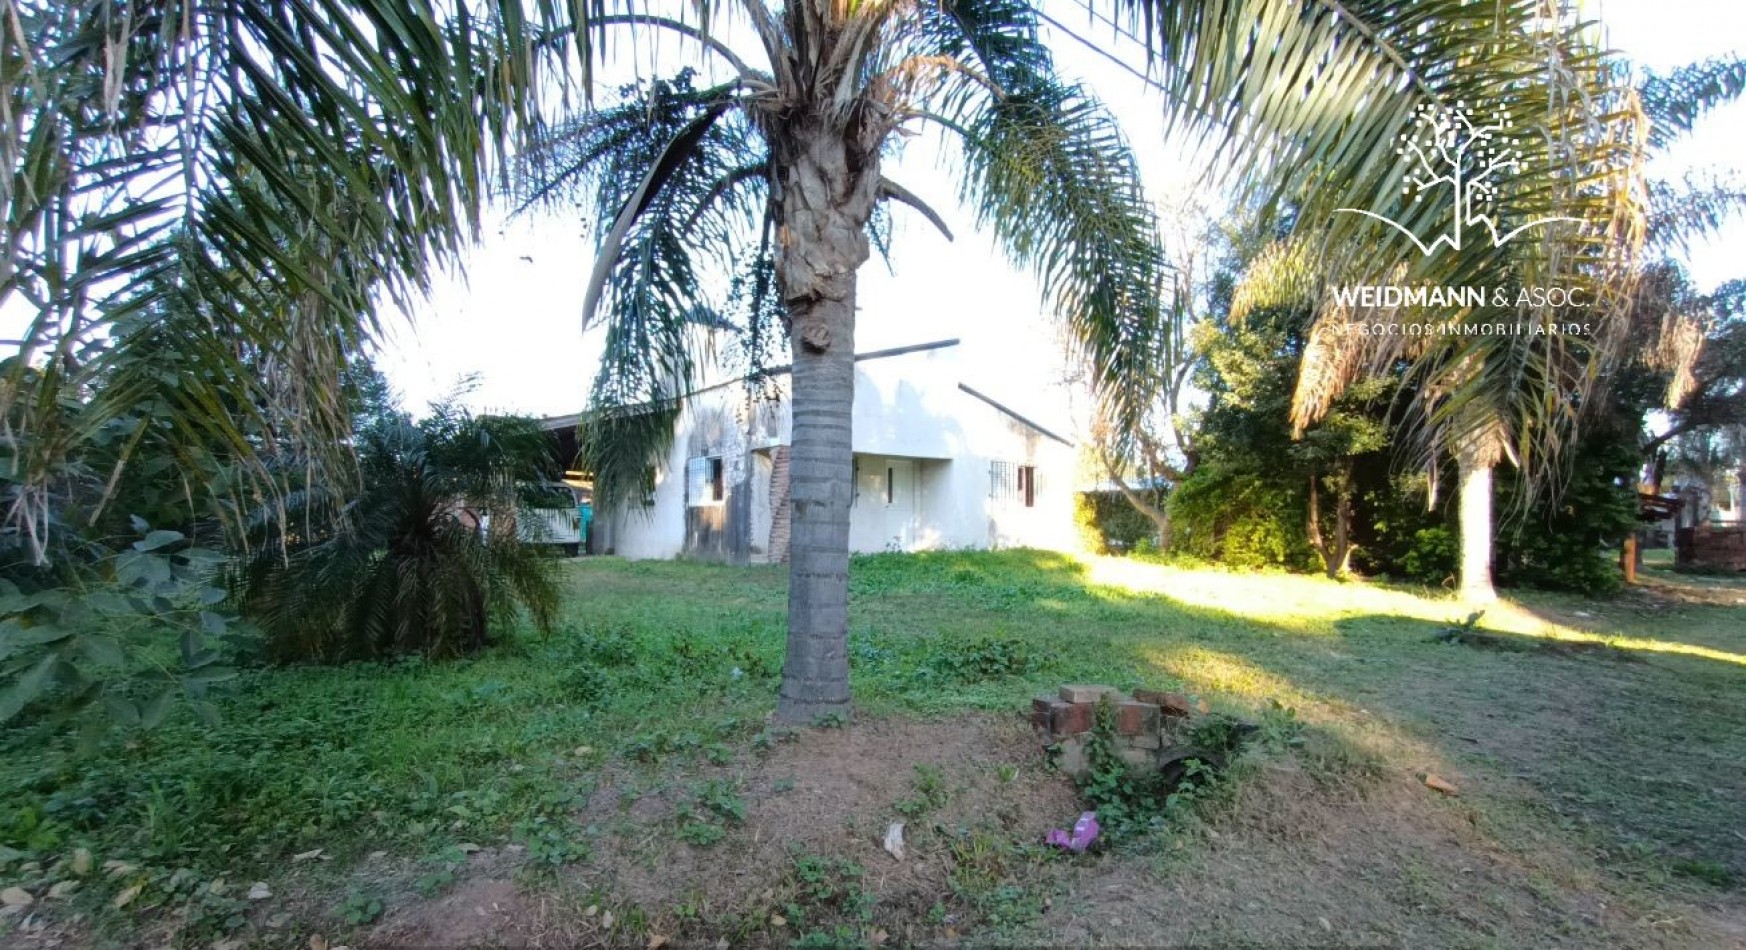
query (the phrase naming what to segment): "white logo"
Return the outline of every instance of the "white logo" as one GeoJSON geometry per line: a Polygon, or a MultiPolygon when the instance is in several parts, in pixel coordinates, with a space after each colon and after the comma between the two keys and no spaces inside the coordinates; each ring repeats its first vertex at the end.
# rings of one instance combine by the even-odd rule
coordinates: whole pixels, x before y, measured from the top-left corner
{"type": "Polygon", "coordinates": [[[1501,235],[1495,211],[1498,194],[1497,176],[1506,171],[1519,171],[1522,154],[1508,119],[1494,117],[1490,124],[1477,125],[1464,101],[1452,107],[1427,103],[1418,109],[1413,128],[1400,134],[1401,146],[1395,152],[1413,164],[1401,192],[1419,203],[1442,187],[1450,189],[1454,214],[1453,228],[1426,243],[1398,222],[1366,210],[1353,208],[1335,209],[1374,218],[1402,233],[1428,257],[1442,244],[1457,252],[1462,248],[1464,232],[1469,225],[1483,225],[1490,235],[1494,247],[1501,247],[1528,229],[1560,221],[1583,223],[1580,219],[1562,216],[1536,219],[1501,235]]]}

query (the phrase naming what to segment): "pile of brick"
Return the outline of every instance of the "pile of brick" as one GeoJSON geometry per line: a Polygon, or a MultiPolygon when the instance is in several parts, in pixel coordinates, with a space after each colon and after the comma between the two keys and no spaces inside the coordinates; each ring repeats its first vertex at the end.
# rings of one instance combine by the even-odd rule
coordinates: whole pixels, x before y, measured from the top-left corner
{"type": "Polygon", "coordinates": [[[1106,700],[1110,703],[1117,753],[1132,766],[1155,769],[1176,756],[1178,745],[1175,727],[1206,707],[1193,705],[1187,695],[1136,688],[1131,695],[1103,685],[1065,685],[1055,694],[1042,694],[1033,700],[1030,721],[1047,747],[1051,749],[1061,770],[1078,778],[1088,769],[1085,744],[1095,724],[1098,706],[1106,700]]]}
{"type": "Polygon", "coordinates": [[[1746,571],[1746,528],[1718,528],[1707,525],[1701,525],[1693,529],[1682,528],[1678,530],[1677,566],[1710,570],[1735,571],[1746,571]]]}

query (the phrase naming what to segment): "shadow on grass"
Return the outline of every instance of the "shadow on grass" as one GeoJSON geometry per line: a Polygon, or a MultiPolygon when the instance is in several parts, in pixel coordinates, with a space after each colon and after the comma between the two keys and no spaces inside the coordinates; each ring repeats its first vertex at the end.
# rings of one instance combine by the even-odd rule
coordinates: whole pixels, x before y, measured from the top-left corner
{"type": "MultiPolygon", "coordinates": [[[[853,594],[858,694],[873,702],[929,711],[958,707],[1013,708],[1027,692],[1070,680],[1173,687],[1248,707],[1234,711],[1254,717],[1274,701],[1300,709],[1309,723],[1348,747],[1340,756],[1361,763],[1380,755],[1411,771],[1438,757],[1474,773],[1476,783],[1599,846],[1610,864],[1652,876],[1682,869],[1709,883],[1746,881],[1746,843],[1733,823],[1746,809],[1746,682],[1734,653],[1701,646],[1729,635],[1713,625],[1740,625],[1744,612],[1711,605],[1682,615],[1623,616],[1616,636],[1556,640],[1493,630],[1473,630],[1464,646],[1441,637],[1465,612],[1450,602],[1446,622],[1380,612],[1351,612],[1323,603],[1292,614],[1291,593],[1325,583],[1306,579],[1176,572],[1161,567],[1158,589],[1140,591],[1093,583],[1083,562],[1050,553],[1016,551],[991,554],[935,554],[857,558],[853,594]],[[942,641],[987,639],[1034,653],[1035,669],[986,682],[945,682],[916,674],[942,641]],[[1228,606],[1208,606],[1212,597],[1230,597],[1228,606]]],[[[1612,603],[1563,600],[1554,611],[1537,595],[1522,608],[1556,622],[1574,610],[1601,615],[1601,627],[1620,612],[1612,603]]]]}

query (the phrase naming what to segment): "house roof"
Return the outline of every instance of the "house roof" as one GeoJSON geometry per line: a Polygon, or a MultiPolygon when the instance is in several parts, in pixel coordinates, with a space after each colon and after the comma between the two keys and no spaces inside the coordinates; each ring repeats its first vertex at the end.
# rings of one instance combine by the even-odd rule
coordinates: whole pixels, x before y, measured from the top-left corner
{"type": "MultiPolygon", "coordinates": [[[[975,388],[960,382],[956,388],[1044,436],[1069,447],[1073,445],[1071,441],[1032,420],[975,388]]],[[[853,359],[857,363],[958,346],[961,339],[951,338],[935,341],[877,350],[856,354],[853,359]]],[[[686,395],[693,396],[760,377],[776,376],[791,372],[793,366],[785,364],[734,379],[699,388],[686,395]]],[[[543,418],[540,423],[548,432],[576,428],[581,418],[580,413],[543,418]]]]}
{"type": "Polygon", "coordinates": [[[1002,404],[990,397],[963,383],[958,383],[958,389],[978,399],[1004,414],[1023,424],[1039,433],[1064,445],[1071,447],[1073,443],[1002,404]]]}
{"type": "MultiPolygon", "coordinates": [[[[913,353],[959,346],[961,340],[956,337],[934,341],[877,350],[856,354],[853,359],[856,363],[894,357],[913,353]]],[[[792,364],[783,364],[733,379],[697,388],[685,395],[689,397],[762,377],[783,375],[792,372],[792,364]]],[[[573,413],[558,416],[545,417],[540,420],[542,427],[548,431],[577,427],[583,414],[573,413]]]]}

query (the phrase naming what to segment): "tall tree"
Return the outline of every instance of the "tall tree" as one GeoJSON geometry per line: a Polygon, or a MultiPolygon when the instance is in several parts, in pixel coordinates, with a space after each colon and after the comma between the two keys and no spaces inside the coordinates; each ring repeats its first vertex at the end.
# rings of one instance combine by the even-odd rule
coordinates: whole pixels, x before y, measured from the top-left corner
{"type": "Polygon", "coordinates": [[[1556,486],[1560,460],[1585,422],[1613,405],[1604,392],[1615,369],[1643,354],[1672,377],[1668,404],[1677,406],[1688,383],[1694,325],[1689,315],[1659,310],[1646,334],[1644,251],[1714,226],[1739,198],[1727,189],[1651,187],[1641,171],[1649,156],[1713,104],[1739,93],[1743,76],[1738,61],[1710,63],[1632,87],[1621,66],[1597,58],[1578,27],[1558,27],[1527,46],[1502,52],[1528,66],[1540,60],[1567,81],[1547,84],[1526,75],[1479,102],[1498,103],[1492,117],[1475,124],[1465,114],[1434,113],[1429,141],[1413,133],[1402,139],[1403,153],[1437,156],[1420,161],[1402,199],[1442,201],[1456,228],[1427,244],[1409,232],[1407,247],[1424,253],[1410,264],[1372,273],[1368,282],[1488,287],[1483,302],[1417,306],[1335,299],[1327,293],[1294,399],[1293,417],[1299,427],[1318,418],[1352,381],[1406,364],[1405,386],[1418,406],[1413,444],[1423,465],[1448,452],[1457,461],[1461,593],[1472,602],[1495,600],[1492,578],[1493,472],[1505,460],[1520,468],[1528,490],[1515,495],[1524,506],[1556,486]],[[1543,134],[1520,136],[1510,130],[1537,121],[1543,134]],[[1411,332],[1428,325],[1450,327],[1450,331],[1411,332]]]}
{"type": "Polygon", "coordinates": [[[1215,227],[1207,208],[1191,197],[1169,202],[1161,218],[1168,272],[1158,292],[1164,327],[1155,337],[1158,349],[1150,363],[1151,378],[1130,380],[1127,384],[1154,395],[1132,431],[1118,431],[1111,420],[1099,420],[1091,432],[1099,462],[1126,502],[1154,525],[1160,549],[1170,550],[1174,535],[1167,494],[1195,472],[1200,459],[1191,384],[1204,366],[1208,307],[1214,286],[1216,259],[1232,238],[1215,227]],[[1139,488],[1129,484],[1129,471],[1137,472],[1143,481],[1139,488]]]}

